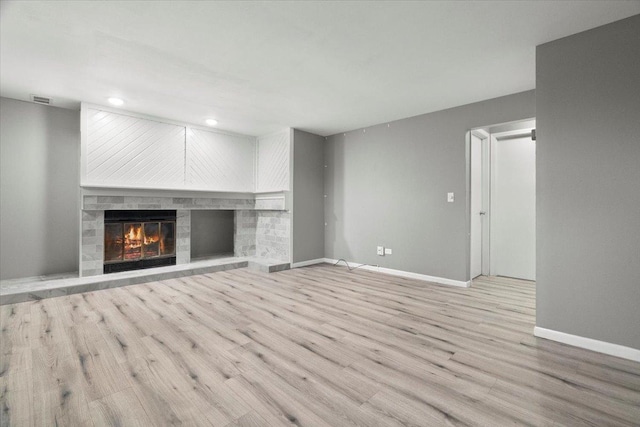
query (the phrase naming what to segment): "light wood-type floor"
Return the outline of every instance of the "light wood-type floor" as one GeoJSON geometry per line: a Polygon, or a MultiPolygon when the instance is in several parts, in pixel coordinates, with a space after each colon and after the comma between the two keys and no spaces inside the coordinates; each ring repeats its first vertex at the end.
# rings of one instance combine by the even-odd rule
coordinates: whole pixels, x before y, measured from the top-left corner
{"type": "Polygon", "coordinates": [[[479,278],[470,289],[442,286],[358,270],[350,272],[345,268],[323,265],[267,274],[242,269],[4,306],[0,307],[2,323],[1,405],[2,426],[163,426],[167,425],[260,426],[296,425],[300,426],[579,425],[640,425],[640,364],[533,338],[535,285],[530,282],[499,278],[479,278]]]}

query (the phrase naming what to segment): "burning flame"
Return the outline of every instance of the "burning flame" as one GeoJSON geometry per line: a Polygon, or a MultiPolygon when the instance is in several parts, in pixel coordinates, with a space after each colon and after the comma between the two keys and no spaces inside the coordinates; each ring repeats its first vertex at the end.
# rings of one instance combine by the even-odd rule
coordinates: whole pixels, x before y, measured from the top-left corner
{"type": "Polygon", "coordinates": [[[142,224],[130,224],[128,230],[124,235],[124,259],[135,259],[140,257],[140,252],[142,244],[142,224]]]}
{"type": "Polygon", "coordinates": [[[142,228],[141,226],[137,226],[131,225],[128,232],[125,235],[125,239],[126,243],[131,244],[136,244],[136,242],[138,247],[140,243],[139,243],[142,239],[142,228]]]}
{"type": "Polygon", "coordinates": [[[144,245],[149,245],[157,242],[160,240],[158,235],[156,234],[157,235],[147,236],[145,234],[144,241],[144,245]]]}
{"type": "MultiPolygon", "coordinates": [[[[165,224],[157,223],[143,222],[145,223],[127,223],[124,229],[126,230],[123,236],[124,249],[123,256],[125,260],[132,260],[168,254],[164,239],[164,234],[160,229],[164,230],[165,224]]],[[[169,250],[173,251],[171,246],[169,250]]]]}

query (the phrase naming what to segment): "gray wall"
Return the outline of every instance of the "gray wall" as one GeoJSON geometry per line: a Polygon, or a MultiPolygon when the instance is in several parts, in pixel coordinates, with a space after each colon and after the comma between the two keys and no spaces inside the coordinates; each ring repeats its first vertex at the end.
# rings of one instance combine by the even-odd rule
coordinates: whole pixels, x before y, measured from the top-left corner
{"type": "Polygon", "coordinates": [[[537,50],[537,281],[537,326],[640,349],[640,54],[640,15],[539,46],[537,50]]]}
{"type": "Polygon", "coordinates": [[[232,254],[234,251],[234,211],[198,210],[193,210],[191,213],[191,258],[194,259],[219,254],[232,254]]]}
{"type": "Polygon", "coordinates": [[[325,160],[328,166],[325,173],[325,220],[328,224],[325,234],[325,257],[337,259],[341,258],[362,263],[378,264],[384,267],[462,281],[469,280],[467,256],[468,248],[468,223],[466,202],[467,174],[465,135],[469,129],[499,123],[535,117],[535,91],[529,91],[357,130],[332,136],[326,141],[325,160]],[[394,254],[382,257],[376,255],[376,245],[383,245],[392,249],[394,254]],[[447,203],[447,192],[455,192],[455,203],[447,203]]]}
{"type": "Polygon", "coordinates": [[[324,137],[294,129],[294,155],[292,228],[293,246],[293,263],[324,258],[324,137]]]}
{"type": "Polygon", "coordinates": [[[4,98],[0,98],[0,278],[5,279],[78,271],[79,213],[78,193],[79,182],[80,112],[45,106],[4,98]]]}

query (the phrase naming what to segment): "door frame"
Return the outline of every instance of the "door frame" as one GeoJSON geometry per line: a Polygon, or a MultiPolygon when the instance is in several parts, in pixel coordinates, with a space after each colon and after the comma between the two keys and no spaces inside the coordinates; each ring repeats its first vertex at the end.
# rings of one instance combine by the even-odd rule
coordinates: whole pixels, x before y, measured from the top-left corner
{"type": "Polygon", "coordinates": [[[483,220],[482,253],[482,275],[491,275],[495,270],[495,265],[492,265],[491,246],[491,197],[494,179],[491,168],[493,151],[491,142],[495,134],[501,139],[509,134],[514,135],[525,133],[527,129],[531,129],[530,124],[535,125],[536,116],[504,123],[492,124],[471,129],[465,133],[466,180],[466,220],[467,234],[466,257],[466,273],[467,280],[471,280],[471,176],[471,135],[473,134],[481,138],[483,142],[482,152],[483,158],[482,167],[483,187],[483,209],[486,213],[483,220]]]}
{"type": "Polygon", "coordinates": [[[490,219],[491,213],[490,194],[490,185],[491,179],[490,175],[491,163],[490,153],[491,153],[490,135],[485,129],[474,129],[467,132],[467,178],[467,217],[468,239],[467,250],[468,254],[467,261],[467,275],[471,281],[471,273],[471,223],[474,213],[471,212],[471,190],[472,186],[471,161],[471,137],[474,136],[481,140],[481,166],[482,210],[486,213],[483,216],[480,229],[482,246],[481,253],[481,275],[490,275],[490,227],[491,223],[490,219]]]}

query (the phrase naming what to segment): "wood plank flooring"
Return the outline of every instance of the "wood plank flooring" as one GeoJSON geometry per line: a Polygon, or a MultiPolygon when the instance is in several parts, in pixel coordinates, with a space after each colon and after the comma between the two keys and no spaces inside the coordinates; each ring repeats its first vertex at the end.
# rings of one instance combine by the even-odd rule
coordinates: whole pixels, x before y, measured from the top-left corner
{"type": "Polygon", "coordinates": [[[2,334],[0,372],[1,426],[287,426],[421,426],[460,425],[625,426],[640,425],[640,364],[532,337],[535,315],[535,283],[511,279],[480,278],[468,289],[437,285],[370,272],[321,265],[269,274],[241,269],[10,305],[0,307],[2,334]]]}

